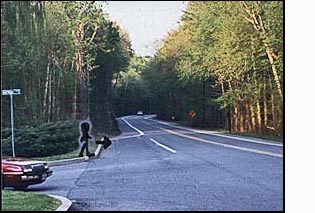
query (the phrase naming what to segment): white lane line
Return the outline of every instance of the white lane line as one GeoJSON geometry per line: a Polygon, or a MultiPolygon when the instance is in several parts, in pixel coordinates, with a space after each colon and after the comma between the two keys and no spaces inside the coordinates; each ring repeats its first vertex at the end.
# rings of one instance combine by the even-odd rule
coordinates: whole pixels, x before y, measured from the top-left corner
{"type": "Polygon", "coordinates": [[[212,141],[199,138],[187,135],[182,134],[174,131],[162,128],[163,129],[167,132],[171,133],[172,134],[198,141],[205,142],[211,144],[222,146],[228,148],[245,151],[255,153],[266,155],[283,158],[283,156],[282,154],[278,154],[270,152],[263,151],[249,148],[241,147],[233,145],[219,143],[212,141]]]}
{"type": "Polygon", "coordinates": [[[136,134],[138,135],[124,136],[120,137],[112,138],[113,141],[119,140],[128,139],[141,136],[140,134],[136,134]]]}
{"type": "Polygon", "coordinates": [[[205,134],[212,135],[220,137],[230,138],[235,140],[244,141],[252,143],[268,145],[273,146],[283,147],[283,144],[279,144],[266,142],[250,139],[243,138],[230,136],[223,135],[219,133],[211,131],[210,132],[202,130],[197,130],[183,127],[175,125],[170,124],[165,122],[157,121],[149,118],[150,119],[146,119],[149,120],[163,124],[169,126],[175,127],[177,128],[186,130],[194,132],[199,133],[205,134]]]}
{"type": "MultiPolygon", "coordinates": [[[[123,121],[130,127],[139,133],[140,134],[136,136],[141,136],[145,134],[140,130],[133,126],[127,121],[126,122],[125,118],[122,118],[123,121]]],[[[133,137],[135,137],[134,135],[133,137]]]]}
{"type": "Polygon", "coordinates": [[[214,136],[224,137],[226,138],[230,138],[236,140],[244,141],[252,143],[261,144],[273,146],[283,147],[283,144],[279,144],[266,142],[260,141],[249,139],[236,137],[224,135],[222,135],[219,133],[213,133],[214,136]]]}
{"type": "Polygon", "coordinates": [[[152,138],[149,139],[157,145],[173,153],[177,153],[177,151],[170,148],[160,143],[152,138]]]}

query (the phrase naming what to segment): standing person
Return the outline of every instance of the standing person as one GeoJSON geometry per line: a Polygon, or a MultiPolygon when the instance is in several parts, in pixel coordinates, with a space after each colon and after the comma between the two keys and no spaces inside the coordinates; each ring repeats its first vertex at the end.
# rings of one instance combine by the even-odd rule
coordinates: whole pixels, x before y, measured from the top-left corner
{"type": "Polygon", "coordinates": [[[94,137],[90,135],[91,130],[91,126],[89,121],[84,121],[80,123],[80,130],[81,134],[79,140],[81,147],[79,155],[79,157],[83,157],[84,148],[86,150],[86,154],[88,157],[95,156],[95,154],[89,152],[89,143],[88,145],[89,140],[93,140],[94,138],[94,137]]]}

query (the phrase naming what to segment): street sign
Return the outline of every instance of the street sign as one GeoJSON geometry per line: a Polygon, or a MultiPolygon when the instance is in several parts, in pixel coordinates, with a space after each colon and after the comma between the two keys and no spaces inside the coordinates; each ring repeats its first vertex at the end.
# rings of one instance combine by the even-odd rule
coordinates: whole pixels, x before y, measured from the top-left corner
{"type": "Polygon", "coordinates": [[[15,157],[14,140],[14,129],[13,112],[13,95],[20,95],[21,93],[21,89],[13,89],[9,90],[2,90],[2,94],[3,96],[10,95],[11,114],[11,126],[12,138],[11,136],[12,140],[12,147],[13,157],[15,157]]]}
{"type": "Polygon", "coordinates": [[[10,95],[12,91],[10,90],[2,90],[2,95],[10,95]]]}
{"type": "Polygon", "coordinates": [[[5,95],[3,96],[8,95],[20,95],[21,93],[21,89],[13,89],[11,90],[2,90],[2,95],[5,95]]]}
{"type": "Polygon", "coordinates": [[[192,109],[189,113],[190,117],[195,117],[196,116],[196,112],[193,110],[192,109]]]}
{"type": "Polygon", "coordinates": [[[188,113],[190,117],[190,122],[192,127],[193,121],[193,117],[197,116],[196,115],[196,112],[193,110],[192,110],[188,113]]]}

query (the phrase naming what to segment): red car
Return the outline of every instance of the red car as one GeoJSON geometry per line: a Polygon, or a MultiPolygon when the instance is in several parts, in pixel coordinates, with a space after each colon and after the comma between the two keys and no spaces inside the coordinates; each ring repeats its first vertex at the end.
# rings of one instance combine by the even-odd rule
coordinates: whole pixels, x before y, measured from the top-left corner
{"type": "Polygon", "coordinates": [[[46,162],[29,159],[25,158],[18,157],[12,158],[14,157],[2,157],[2,167],[1,171],[2,181],[2,188],[7,187],[13,187],[22,190],[26,189],[29,185],[38,184],[44,182],[46,178],[52,175],[52,171],[50,170],[48,165],[46,162]]]}

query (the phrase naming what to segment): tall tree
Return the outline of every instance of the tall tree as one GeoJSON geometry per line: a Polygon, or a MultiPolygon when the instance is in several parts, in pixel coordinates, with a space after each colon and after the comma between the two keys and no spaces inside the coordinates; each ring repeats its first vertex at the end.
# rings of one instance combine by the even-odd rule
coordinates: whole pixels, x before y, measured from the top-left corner
{"type": "MultiPolygon", "coordinates": [[[[281,2],[190,2],[182,18],[182,22],[178,30],[168,35],[153,61],[164,61],[162,65],[171,64],[166,68],[167,72],[172,72],[179,78],[174,80],[181,83],[177,85],[173,83],[176,87],[189,89],[187,82],[192,82],[198,89],[197,85],[204,84],[203,89],[194,96],[195,100],[203,102],[202,107],[198,107],[199,114],[203,114],[203,124],[207,119],[215,120],[218,128],[223,126],[227,129],[237,132],[248,132],[256,134],[282,134],[282,111],[283,97],[282,90],[283,62],[282,58],[283,52],[283,18],[281,2]],[[217,109],[217,102],[221,109],[217,109]]],[[[160,68],[156,63],[152,63],[152,67],[147,69],[156,75],[162,72],[160,68]]],[[[163,82],[153,86],[164,87],[163,82]]],[[[183,97],[190,96],[186,92],[183,97]]],[[[187,106],[187,100],[182,99],[187,106]]],[[[167,92],[172,93],[170,87],[167,92]]],[[[166,108],[166,103],[161,106],[166,108]]]]}
{"type": "MultiPolygon", "coordinates": [[[[114,73],[126,65],[132,51],[131,46],[128,42],[128,33],[120,34],[121,29],[109,19],[95,2],[90,1],[64,2],[66,1],[49,2],[33,1],[29,2],[5,1],[1,3],[1,75],[1,85],[3,89],[22,88],[22,95],[15,98],[15,114],[17,126],[29,124],[31,125],[40,123],[73,118],[88,119],[92,113],[94,117],[102,126],[100,118],[94,116],[98,111],[91,111],[92,100],[96,109],[101,109],[102,113],[109,115],[102,118],[112,123],[107,127],[101,128],[101,132],[109,132],[116,128],[112,114],[111,101],[111,81],[114,73]],[[105,101],[98,102],[91,99],[90,94],[95,93],[105,101]]],[[[2,125],[9,126],[9,101],[3,97],[2,102],[2,125]]]]}

